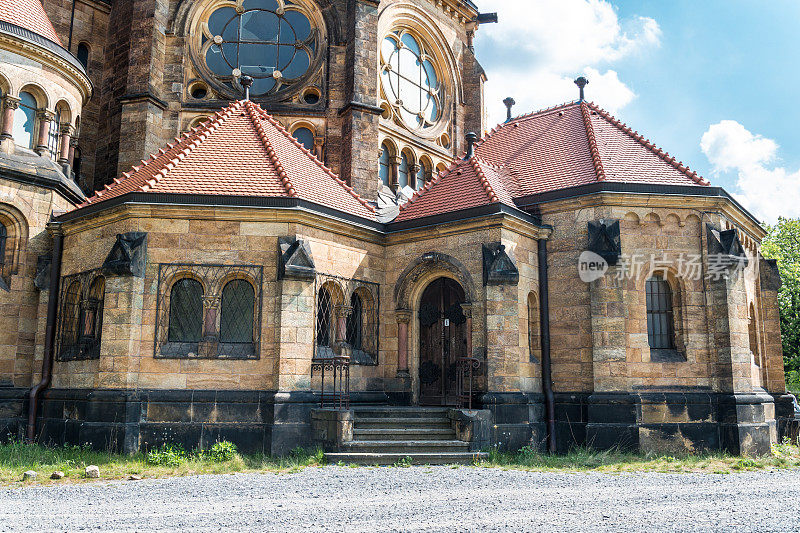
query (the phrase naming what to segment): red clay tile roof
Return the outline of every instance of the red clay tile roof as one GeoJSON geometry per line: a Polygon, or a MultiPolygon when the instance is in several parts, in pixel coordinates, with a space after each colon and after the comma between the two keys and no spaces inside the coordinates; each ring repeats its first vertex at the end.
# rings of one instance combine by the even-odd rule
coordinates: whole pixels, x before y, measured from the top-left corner
{"type": "Polygon", "coordinates": [[[0,20],[5,21],[29,30],[42,36],[64,47],[56,33],[52,24],[39,0],[0,0],[0,20]]]}
{"type": "Polygon", "coordinates": [[[481,194],[477,185],[481,179],[463,161],[453,165],[441,176],[435,179],[401,209],[398,221],[419,218],[499,202],[514,206],[513,199],[601,181],[634,183],[701,186],[710,185],[707,181],[593,103],[573,102],[520,117],[499,126],[478,143],[469,165],[482,170],[495,195],[481,194]]]}
{"type": "Polygon", "coordinates": [[[141,164],[89,199],[81,207],[96,204],[130,192],[215,195],[261,197],[295,197],[343,212],[374,220],[375,208],[356,194],[352,189],[306,149],[284,128],[256,104],[249,101],[237,101],[216,114],[212,118],[188,133],[183,134],[141,164]]]}

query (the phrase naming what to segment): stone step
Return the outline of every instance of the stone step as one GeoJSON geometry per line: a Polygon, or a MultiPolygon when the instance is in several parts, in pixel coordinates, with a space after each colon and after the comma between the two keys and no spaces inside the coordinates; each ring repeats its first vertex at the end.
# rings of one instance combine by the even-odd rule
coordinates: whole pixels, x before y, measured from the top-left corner
{"type": "Polygon", "coordinates": [[[341,450],[345,452],[368,453],[444,453],[467,452],[469,449],[469,443],[457,440],[409,440],[405,441],[389,440],[380,441],[376,440],[355,440],[341,444],[341,450]]]}
{"type": "Polygon", "coordinates": [[[456,435],[454,430],[450,428],[432,428],[428,427],[410,428],[370,428],[364,429],[356,427],[353,431],[354,440],[376,440],[391,441],[426,440],[455,440],[456,435]]]}
{"type": "Polygon", "coordinates": [[[412,427],[417,428],[421,427],[430,428],[450,428],[451,424],[449,418],[431,418],[397,417],[366,417],[364,418],[358,418],[354,419],[354,428],[360,429],[373,428],[384,428],[388,429],[397,428],[408,428],[412,427]]]}
{"type": "Polygon", "coordinates": [[[447,452],[443,453],[326,453],[325,457],[329,463],[357,464],[364,465],[393,465],[398,464],[429,465],[472,464],[477,461],[488,459],[488,454],[484,452],[447,452]]]}
{"type": "Polygon", "coordinates": [[[363,418],[446,418],[448,409],[437,407],[387,407],[382,406],[378,407],[359,407],[352,409],[356,419],[363,418]]]}

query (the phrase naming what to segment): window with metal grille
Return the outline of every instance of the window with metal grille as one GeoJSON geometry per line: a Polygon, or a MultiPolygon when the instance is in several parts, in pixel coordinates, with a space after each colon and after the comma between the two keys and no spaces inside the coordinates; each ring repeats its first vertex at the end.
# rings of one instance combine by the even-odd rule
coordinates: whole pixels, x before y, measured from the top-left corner
{"type": "Polygon", "coordinates": [[[317,294],[316,317],[316,335],[315,335],[317,350],[316,348],[317,355],[328,357],[332,356],[331,350],[334,336],[332,335],[333,313],[333,306],[330,293],[326,287],[321,287],[317,294]]]}
{"type": "Polygon", "coordinates": [[[156,330],[154,353],[157,358],[202,358],[259,359],[263,266],[249,265],[182,264],[159,264],[156,330]]]}
{"type": "Polygon", "coordinates": [[[94,359],[99,358],[102,333],[105,287],[105,280],[98,270],[93,270],[86,272],[64,277],[62,285],[58,340],[57,352],[59,361],[94,359]]]}
{"type": "Polygon", "coordinates": [[[648,338],[650,349],[675,349],[674,337],[673,304],[672,291],[668,282],[661,277],[656,275],[646,280],[646,302],[648,338]]]}

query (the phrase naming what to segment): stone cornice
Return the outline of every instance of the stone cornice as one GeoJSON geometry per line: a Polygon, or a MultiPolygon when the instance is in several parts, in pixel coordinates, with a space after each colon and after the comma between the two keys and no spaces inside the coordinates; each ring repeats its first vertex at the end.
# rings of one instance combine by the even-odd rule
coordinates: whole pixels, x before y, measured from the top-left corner
{"type": "Polygon", "coordinates": [[[168,104],[151,93],[146,91],[145,93],[127,94],[121,96],[118,100],[121,104],[149,102],[163,110],[167,110],[168,104]]]}

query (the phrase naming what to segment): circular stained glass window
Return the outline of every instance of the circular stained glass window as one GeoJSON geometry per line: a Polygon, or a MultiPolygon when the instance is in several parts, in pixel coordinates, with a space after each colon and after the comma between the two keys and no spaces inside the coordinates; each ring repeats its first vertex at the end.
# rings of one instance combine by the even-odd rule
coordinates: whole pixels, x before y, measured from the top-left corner
{"type": "Polygon", "coordinates": [[[206,66],[216,79],[228,86],[241,91],[238,81],[238,75],[250,75],[254,80],[251,90],[252,96],[261,96],[275,93],[300,81],[309,70],[316,56],[319,44],[317,33],[301,5],[285,0],[244,0],[240,7],[225,5],[211,12],[203,32],[201,54],[206,66]]]}
{"type": "Polygon", "coordinates": [[[391,33],[383,40],[381,48],[381,58],[382,62],[381,77],[384,94],[397,115],[408,126],[415,129],[424,129],[435,125],[442,116],[442,86],[432,57],[426,53],[423,43],[410,33],[399,31],[391,33]]]}

